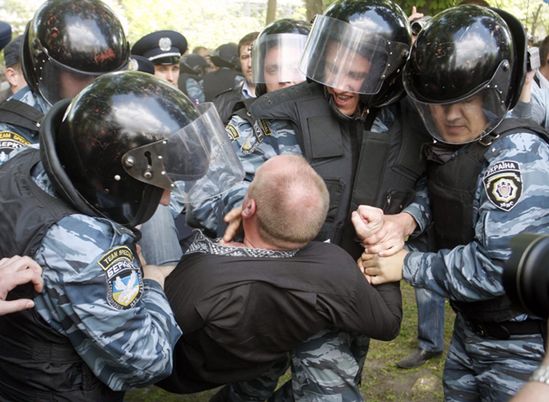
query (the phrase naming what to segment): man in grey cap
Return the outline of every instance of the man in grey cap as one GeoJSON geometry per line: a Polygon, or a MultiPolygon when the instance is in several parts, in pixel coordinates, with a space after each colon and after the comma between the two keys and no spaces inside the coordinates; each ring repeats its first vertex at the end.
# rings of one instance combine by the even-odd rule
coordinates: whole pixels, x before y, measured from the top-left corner
{"type": "Polygon", "coordinates": [[[177,87],[180,66],[179,65],[180,59],[187,49],[187,40],[183,35],[175,31],[169,30],[162,30],[150,33],[144,36],[135,43],[131,49],[131,54],[145,57],[154,64],[154,75],[168,82],[173,86],[177,87]]]}
{"type": "Polygon", "coordinates": [[[23,36],[21,35],[14,39],[4,48],[5,72],[6,79],[10,86],[11,95],[28,85],[23,74],[20,61],[20,55],[23,38],[23,36]]]}

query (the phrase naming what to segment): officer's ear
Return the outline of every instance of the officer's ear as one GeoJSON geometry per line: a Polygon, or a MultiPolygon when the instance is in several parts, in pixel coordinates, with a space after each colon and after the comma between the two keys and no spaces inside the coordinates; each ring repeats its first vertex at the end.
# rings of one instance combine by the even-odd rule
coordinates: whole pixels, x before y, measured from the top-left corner
{"type": "Polygon", "coordinates": [[[256,204],[255,200],[250,198],[246,197],[242,205],[242,216],[244,219],[248,219],[254,216],[256,212],[256,204]]]}

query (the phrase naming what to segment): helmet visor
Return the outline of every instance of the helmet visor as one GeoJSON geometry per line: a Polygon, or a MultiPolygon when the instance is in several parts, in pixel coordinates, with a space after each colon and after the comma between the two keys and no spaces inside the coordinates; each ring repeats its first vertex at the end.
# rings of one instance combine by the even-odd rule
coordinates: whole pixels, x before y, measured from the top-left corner
{"type": "Polygon", "coordinates": [[[500,92],[492,88],[486,88],[462,100],[449,103],[426,103],[414,101],[427,129],[434,138],[442,142],[450,144],[463,144],[475,141],[487,135],[499,124],[506,114],[507,108],[500,92]]]}
{"type": "Polygon", "coordinates": [[[288,82],[299,83],[305,81],[305,76],[298,68],[304,49],[307,37],[306,35],[287,33],[260,36],[254,43],[252,50],[252,62],[253,80],[256,84],[260,83],[267,84],[288,82]]]}
{"type": "Polygon", "coordinates": [[[510,72],[507,61],[502,61],[489,81],[478,88],[459,98],[450,100],[446,102],[429,102],[419,101],[411,90],[407,90],[409,96],[414,103],[432,137],[442,142],[450,144],[463,144],[475,141],[489,134],[504,118],[508,110],[507,101],[510,79],[510,72]]]}
{"type": "Polygon", "coordinates": [[[408,45],[396,42],[389,42],[374,33],[340,20],[325,16],[317,16],[309,35],[299,69],[304,72],[308,78],[329,87],[348,92],[363,94],[375,94],[379,92],[385,78],[401,65],[402,58],[408,50],[408,45]]]}
{"type": "MultiPolygon", "coordinates": [[[[63,64],[49,56],[46,49],[39,45],[43,53],[43,63],[38,71],[38,91],[45,100],[52,105],[61,99],[72,98],[78,94],[83,88],[92,82],[96,78],[105,72],[90,72],[72,68],[63,64]]],[[[123,63],[118,70],[126,69],[127,63],[123,63]]]]}
{"type": "Polygon", "coordinates": [[[205,103],[197,106],[200,116],[180,130],[164,139],[128,151],[123,157],[123,165],[128,173],[134,178],[152,185],[166,189],[172,189],[176,187],[186,201],[200,202],[208,198],[222,193],[230,189],[234,184],[243,180],[244,172],[239,160],[231,145],[216,109],[212,103],[205,103]]]}

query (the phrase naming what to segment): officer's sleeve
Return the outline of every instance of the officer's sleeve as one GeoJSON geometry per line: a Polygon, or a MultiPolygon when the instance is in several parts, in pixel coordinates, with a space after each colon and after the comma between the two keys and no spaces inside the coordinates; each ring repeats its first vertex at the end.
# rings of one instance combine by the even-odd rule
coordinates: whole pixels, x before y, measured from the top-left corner
{"type": "Polygon", "coordinates": [[[243,181],[233,186],[223,194],[213,197],[208,198],[205,202],[196,203],[191,200],[191,206],[189,219],[192,225],[206,228],[214,232],[219,234],[222,220],[224,215],[234,208],[241,205],[249,185],[253,179],[257,168],[263,163],[264,159],[259,155],[254,154],[256,139],[254,135],[252,126],[237,115],[233,115],[230,121],[226,127],[226,132],[230,139],[234,150],[242,164],[245,172],[245,177],[243,181]]]}
{"type": "Polygon", "coordinates": [[[548,127],[547,116],[547,111],[549,107],[548,100],[548,94],[549,90],[540,88],[535,82],[532,84],[531,105],[531,119],[546,128],[548,127]]]}
{"type": "Polygon", "coordinates": [[[402,276],[414,286],[429,289],[442,296],[461,301],[477,301],[504,294],[501,278],[503,265],[510,255],[509,241],[520,232],[549,233],[549,184],[547,180],[547,172],[549,168],[549,146],[534,134],[515,134],[500,140],[507,145],[496,156],[482,173],[479,178],[475,200],[476,211],[475,238],[471,243],[435,253],[423,253],[413,252],[407,255],[402,276]]]}
{"type": "Polygon", "coordinates": [[[191,78],[190,78],[185,81],[185,85],[188,96],[195,104],[202,103],[206,102],[205,101],[205,96],[202,88],[199,82],[191,78]]]}
{"type": "Polygon", "coordinates": [[[411,215],[417,223],[417,227],[411,236],[414,237],[424,232],[431,220],[431,214],[427,189],[427,181],[426,177],[421,177],[416,184],[414,201],[402,211],[411,215]]]}
{"type": "Polygon", "coordinates": [[[530,119],[543,126],[545,119],[547,106],[544,101],[543,90],[538,86],[536,82],[533,82],[531,89],[531,98],[529,102],[518,101],[514,108],[508,112],[508,116],[510,117],[526,119],[530,119]]]}
{"type": "Polygon", "coordinates": [[[99,379],[115,391],[151,384],[169,375],[172,369],[172,356],[173,348],[181,333],[163,291],[157,282],[142,278],[141,268],[133,250],[133,235],[110,222],[81,215],[71,215],[61,220],[49,230],[36,257],[43,267],[45,289],[36,299],[37,310],[48,324],[67,337],[79,355],[99,379]]]}

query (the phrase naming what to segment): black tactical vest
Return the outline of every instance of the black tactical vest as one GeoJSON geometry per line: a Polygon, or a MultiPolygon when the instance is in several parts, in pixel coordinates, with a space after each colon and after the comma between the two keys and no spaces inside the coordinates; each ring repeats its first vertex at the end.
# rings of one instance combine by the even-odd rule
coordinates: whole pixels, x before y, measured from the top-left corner
{"type": "MultiPolygon", "coordinates": [[[[379,207],[389,214],[398,213],[414,199],[416,182],[424,174],[425,168],[420,149],[430,139],[413,107],[405,99],[392,106],[396,118],[388,132],[378,133],[370,131],[363,120],[338,117],[326,98],[322,85],[306,82],[292,87],[266,94],[258,98],[250,107],[251,115],[257,119],[288,120],[292,122],[304,155],[314,169],[326,182],[330,195],[330,204],[328,216],[319,236],[319,240],[329,239],[344,248],[356,259],[361,253],[363,248],[355,241],[355,231],[350,220],[351,212],[362,204],[379,207]]],[[[367,120],[373,121],[373,115],[367,120]]]]}
{"type": "MultiPolygon", "coordinates": [[[[528,120],[510,119],[505,119],[489,136],[480,141],[468,144],[459,148],[452,159],[444,163],[429,160],[427,164],[428,189],[433,222],[432,229],[432,235],[437,249],[450,249],[460,245],[467,244],[474,240],[473,211],[473,201],[480,173],[486,165],[485,153],[488,145],[512,133],[529,132],[534,133],[543,137],[549,142],[546,132],[538,125],[528,120]]],[[[465,302],[451,301],[451,305],[456,311],[461,312],[469,321],[488,322],[499,322],[511,319],[517,314],[507,296],[501,296],[490,300],[474,302],[465,302]]]]}
{"type": "Polygon", "coordinates": [[[230,121],[231,117],[235,111],[235,107],[239,101],[243,100],[242,89],[242,83],[229,90],[224,91],[217,95],[213,100],[213,102],[219,114],[222,121],[225,125],[230,121]]]}
{"type": "Polygon", "coordinates": [[[33,107],[23,102],[11,99],[0,103],[0,122],[17,126],[30,130],[34,134],[37,136],[43,114],[33,107]]]}
{"type": "MultiPolygon", "coordinates": [[[[68,339],[51,328],[34,309],[26,311],[0,316],[0,395],[0,399],[12,401],[121,401],[124,393],[111,391],[106,385],[99,381],[75,351],[68,339]]],[[[62,201],[51,196],[40,189],[32,180],[31,171],[40,159],[38,149],[29,149],[7,161],[0,170],[0,202],[2,206],[0,210],[0,257],[10,257],[16,254],[34,256],[46,232],[52,225],[63,217],[77,212],[62,201]]],[[[9,295],[9,299],[34,297],[34,291],[30,285],[16,287],[9,295]]]]}

